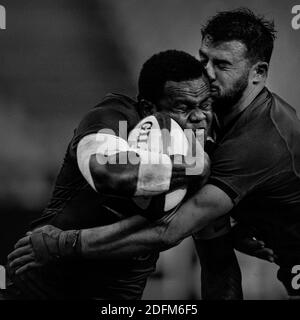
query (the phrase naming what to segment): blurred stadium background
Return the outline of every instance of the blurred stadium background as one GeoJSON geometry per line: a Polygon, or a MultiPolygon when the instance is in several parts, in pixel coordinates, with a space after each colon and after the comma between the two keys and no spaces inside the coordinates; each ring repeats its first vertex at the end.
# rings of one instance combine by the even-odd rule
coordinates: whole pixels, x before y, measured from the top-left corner
{"type": "MultiPolygon", "coordinates": [[[[200,27],[208,17],[221,10],[247,6],[259,13],[275,19],[278,35],[270,71],[269,87],[283,97],[300,111],[299,98],[300,32],[291,28],[291,11],[294,1],[255,0],[250,2],[245,0],[223,0],[117,0],[28,0],[24,1],[10,0],[0,0],[0,4],[5,6],[7,14],[7,30],[0,30],[0,146],[0,264],[4,264],[6,255],[11,249],[17,238],[23,235],[31,219],[39,215],[48,200],[54,180],[73,130],[83,114],[92,107],[108,92],[121,92],[135,97],[136,80],[142,63],[155,52],[171,48],[182,49],[196,56],[200,41],[200,27]]],[[[186,239],[177,247],[163,253],[160,258],[157,271],[150,280],[145,290],[144,299],[197,299],[201,298],[200,268],[191,239],[186,239]]],[[[246,299],[286,299],[286,294],[276,279],[276,266],[259,260],[239,254],[243,275],[243,283],[246,299]]]]}

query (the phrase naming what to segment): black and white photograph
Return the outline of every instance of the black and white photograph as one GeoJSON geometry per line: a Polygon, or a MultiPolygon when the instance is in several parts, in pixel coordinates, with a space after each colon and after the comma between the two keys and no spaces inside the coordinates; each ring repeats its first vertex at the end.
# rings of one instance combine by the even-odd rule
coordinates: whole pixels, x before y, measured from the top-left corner
{"type": "Polygon", "coordinates": [[[101,315],[131,318],[141,311],[136,308],[120,309],[112,301],[166,301],[162,307],[144,309],[150,315],[199,315],[198,301],[215,300],[300,300],[300,1],[192,0],[0,0],[0,277],[0,306],[7,301],[76,300],[102,301],[101,315]]]}

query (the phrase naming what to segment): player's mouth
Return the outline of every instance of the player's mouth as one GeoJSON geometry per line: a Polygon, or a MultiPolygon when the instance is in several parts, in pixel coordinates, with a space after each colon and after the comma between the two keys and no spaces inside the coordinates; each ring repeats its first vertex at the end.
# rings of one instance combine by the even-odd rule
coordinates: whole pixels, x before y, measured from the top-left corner
{"type": "Polygon", "coordinates": [[[188,125],[188,129],[192,129],[195,133],[196,130],[202,130],[206,131],[207,129],[207,125],[202,123],[198,125],[197,124],[193,124],[189,126],[188,125]]]}
{"type": "Polygon", "coordinates": [[[210,90],[212,96],[215,96],[219,94],[219,88],[217,86],[211,85],[210,90]]]}

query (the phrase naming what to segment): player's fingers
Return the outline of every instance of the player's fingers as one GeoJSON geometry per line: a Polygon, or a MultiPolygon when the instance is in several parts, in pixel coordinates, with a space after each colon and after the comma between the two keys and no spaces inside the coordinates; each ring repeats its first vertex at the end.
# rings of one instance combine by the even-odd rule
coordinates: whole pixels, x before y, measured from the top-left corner
{"type": "Polygon", "coordinates": [[[7,260],[8,258],[8,262],[10,262],[15,259],[21,257],[21,256],[33,253],[32,246],[30,245],[26,245],[28,246],[21,247],[16,249],[8,255],[7,260]]]}
{"type": "Polygon", "coordinates": [[[9,263],[9,267],[12,269],[17,269],[17,268],[26,264],[29,262],[33,262],[34,260],[34,255],[32,254],[27,254],[29,255],[24,255],[20,257],[13,260],[9,263]]]}
{"type": "Polygon", "coordinates": [[[237,249],[238,250],[244,252],[248,254],[252,254],[257,250],[263,249],[265,245],[264,242],[256,240],[257,239],[251,238],[250,237],[248,238],[240,239],[236,240],[235,245],[235,246],[237,249]]]}
{"type": "Polygon", "coordinates": [[[30,244],[30,236],[26,236],[18,240],[16,244],[15,243],[14,247],[16,250],[17,248],[25,246],[30,244]]]}
{"type": "Polygon", "coordinates": [[[248,246],[249,250],[253,250],[254,251],[259,249],[264,248],[265,245],[263,241],[260,241],[254,238],[250,238],[245,240],[245,245],[248,246]]]}
{"type": "Polygon", "coordinates": [[[32,231],[32,233],[35,232],[33,233],[40,232],[41,232],[45,230],[45,228],[46,230],[49,225],[44,225],[46,226],[42,226],[37,228],[32,231]]]}
{"type": "Polygon", "coordinates": [[[265,243],[264,242],[260,240],[255,240],[257,239],[253,238],[254,239],[252,240],[257,242],[257,246],[261,246],[259,247],[264,248],[265,247],[265,243]]]}
{"type": "Polygon", "coordinates": [[[17,269],[15,273],[18,275],[30,269],[35,268],[42,266],[42,264],[35,261],[31,262],[30,262],[23,266],[17,269]]]}
{"type": "Polygon", "coordinates": [[[257,250],[254,255],[259,258],[265,260],[266,260],[270,262],[274,262],[275,260],[275,256],[273,250],[268,248],[263,248],[265,249],[257,250]]]}

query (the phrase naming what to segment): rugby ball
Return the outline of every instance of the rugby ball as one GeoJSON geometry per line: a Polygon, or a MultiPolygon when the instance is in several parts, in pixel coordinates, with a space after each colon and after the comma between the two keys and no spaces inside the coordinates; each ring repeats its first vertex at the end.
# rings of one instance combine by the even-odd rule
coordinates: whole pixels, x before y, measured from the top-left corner
{"type": "MultiPolygon", "coordinates": [[[[128,139],[128,143],[131,148],[146,150],[159,153],[163,153],[169,155],[174,155],[176,154],[186,156],[189,149],[189,140],[177,122],[172,119],[165,113],[157,113],[142,119],[129,134],[128,139]]],[[[183,186],[179,188],[163,194],[150,197],[139,196],[133,198],[133,200],[137,206],[144,210],[150,209],[155,211],[155,215],[169,212],[170,210],[174,210],[184,198],[187,192],[187,186],[183,186]]]]}

